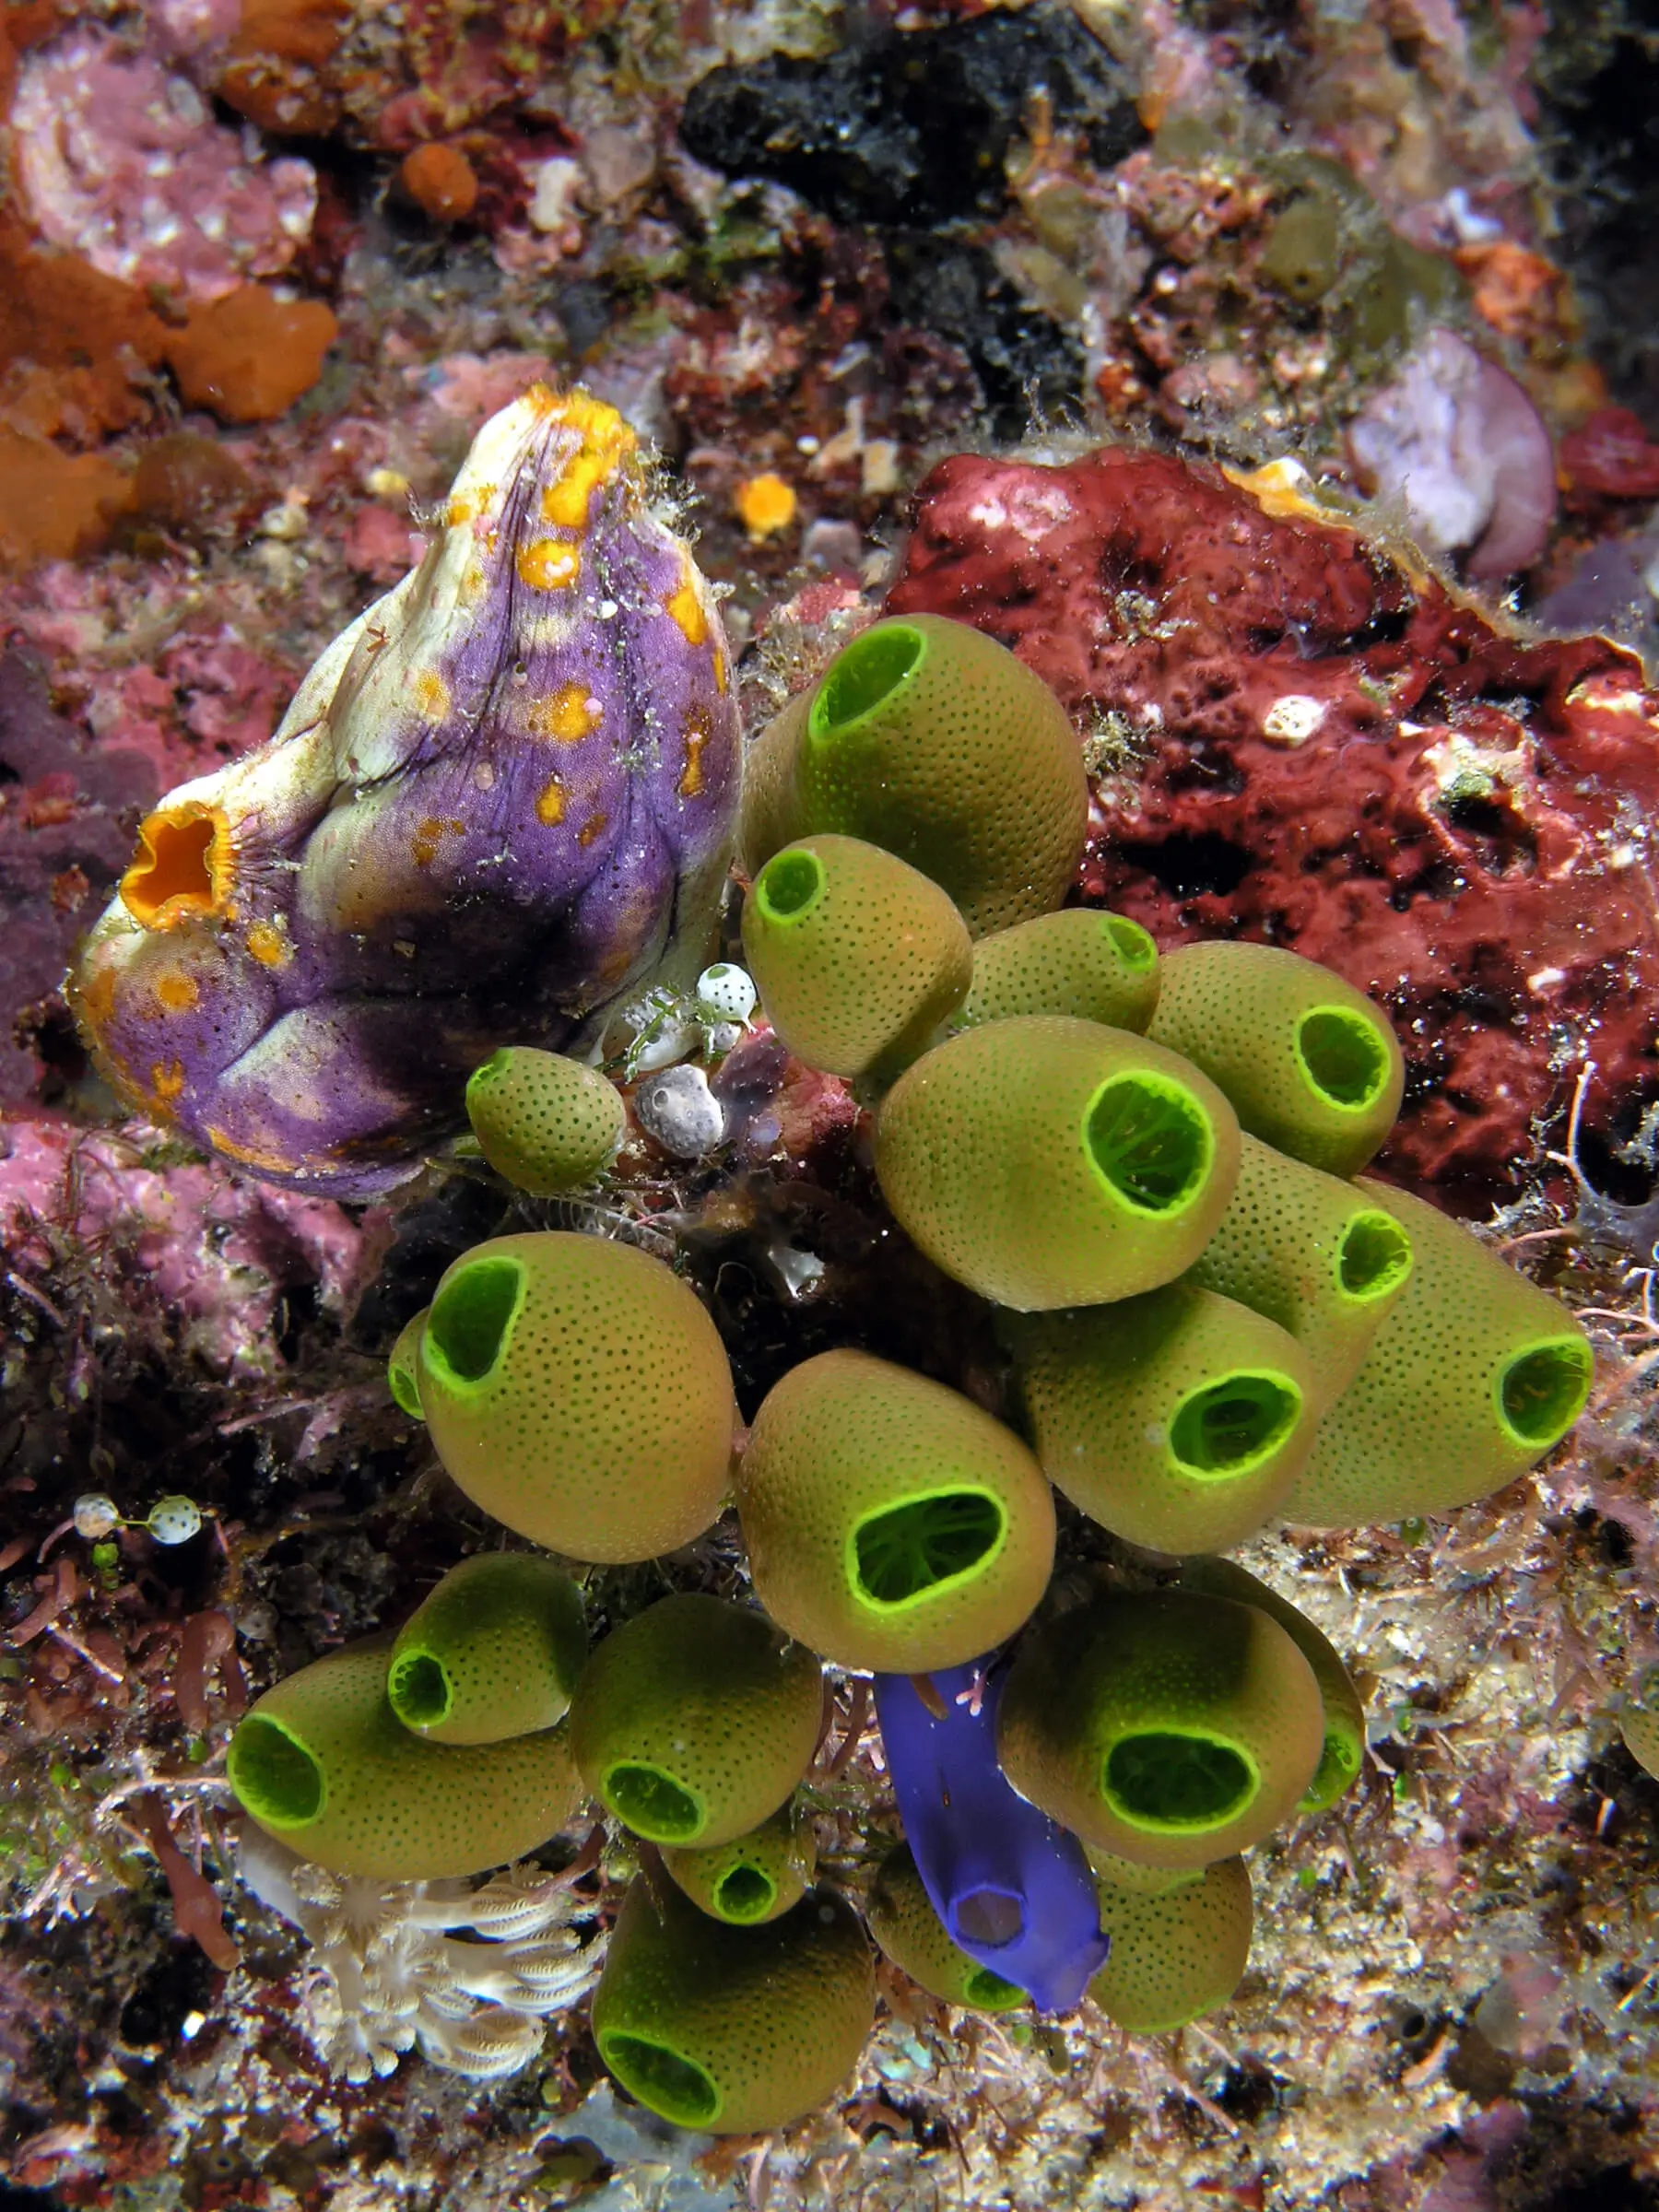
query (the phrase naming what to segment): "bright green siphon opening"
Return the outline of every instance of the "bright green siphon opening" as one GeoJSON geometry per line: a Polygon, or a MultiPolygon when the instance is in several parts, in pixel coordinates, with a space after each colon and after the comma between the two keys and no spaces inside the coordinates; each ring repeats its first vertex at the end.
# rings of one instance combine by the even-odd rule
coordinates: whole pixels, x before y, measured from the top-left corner
{"type": "Polygon", "coordinates": [[[1129,1822],[1147,1828],[1201,1830],[1217,1828],[1242,1810],[1255,1794],[1258,1781],[1253,1765],[1233,1747],[1209,1736],[1162,1731],[1150,1731],[1122,1738],[1112,1747],[1104,1762],[1103,1791],[1108,1800],[1129,1822]]]}
{"type": "Polygon", "coordinates": [[[958,1939],[995,1947],[1017,1940],[1025,1931],[1025,1910],[1019,1898],[1008,1892],[983,1887],[966,1894],[955,1905],[955,1932],[958,1939]]]}
{"type": "Polygon", "coordinates": [[[466,1097],[469,1103],[477,1093],[490,1086],[495,1080],[507,1074],[512,1065],[512,1056],[509,1048],[499,1048],[488,1059],[475,1069],[466,1085],[466,1097]]]}
{"type": "Polygon", "coordinates": [[[604,1776],[601,1793],[612,1811],[638,1834],[656,1842],[679,1843],[694,1841],[705,1824],[705,1811],[693,1794],[659,1769],[643,1763],[618,1763],[604,1776]]]}
{"type": "Polygon", "coordinates": [[[1170,1427],[1171,1451],[1184,1473],[1199,1477],[1231,1478],[1251,1472],[1280,1447],[1294,1428],[1302,1408],[1302,1393],[1288,1376],[1241,1372],[1229,1375],[1189,1394],[1182,1402],[1170,1427]]]}
{"type": "Polygon", "coordinates": [[[732,1922],[746,1923],[762,1919],[774,1904],[777,1895],[776,1885],[761,1869],[739,1865],[724,1876],[716,1887],[715,1899],[722,1915],[732,1922]]]}
{"type": "Polygon", "coordinates": [[[229,1777],[239,1798],[254,1817],[270,1827],[294,1829],[312,1823],[323,1810],[326,1794],[323,1771],[314,1756],[276,1720],[255,1712],[241,1723],[232,1737],[228,1759],[229,1777]]]}
{"type": "Polygon", "coordinates": [[[1138,972],[1144,971],[1154,964],[1157,958],[1157,947],[1149,934],[1141,926],[1126,917],[1109,914],[1105,919],[1106,932],[1126,968],[1138,972]]]}
{"type": "Polygon", "coordinates": [[[439,1724],[448,1717],[453,1703],[453,1685],[445,1667],[431,1654],[413,1650],[396,1658],[388,1675],[388,1699],[399,1720],[411,1728],[427,1728],[439,1724]]]}
{"type": "Polygon", "coordinates": [[[1375,1021],[1350,1008],[1327,1006],[1312,1009],[1301,1017],[1296,1031],[1296,1051],[1310,1081],[1327,1101],[1353,1112],[1371,1106],[1383,1089],[1389,1073],[1389,1060],[1375,1021]]]}
{"type": "Polygon", "coordinates": [[[690,2127],[704,2126],[720,2113],[721,2099],[712,2077],[701,2066],[653,2040],[618,2030],[599,2034],[600,2053],[606,2065],[628,2090],[650,2109],[677,2124],[690,2127]]]}
{"type": "Polygon", "coordinates": [[[808,715],[809,735],[819,738],[859,720],[883,702],[915,668],[926,647],[921,633],[906,626],[883,626],[855,640],[840,654],[826,676],[808,715]]]}
{"type": "Polygon", "coordinates": [[[1027,1993],[987,1968],[978,1967],[969,1977],[964,1986],[965,1999],[969,2004],[991,2009],[1006,2009],[1022,2001],[1027,1993]]]}
{"type": "Polygon", "coordinates": [[[1136,1210],[1157,1214],[1178,1213],[1196,1194],[1207,1177],[1214,1153],[1213,1132],[1198,1100],[1177,1081],[1143,1071],[1113,1077],[1102,1085],[1085,1113],[1084,1138],[1094,1165],[1118,1195],[1136,1210]]]}
{"type": "Polygon", "coordinates": [[[402,1360],[393,1360],[388,1367],[388,1381],[395,1404],[406,1414],[418,1419],[423,1418],[417,1382],[412,1371],[402,1360]]]}
{"type": "Polygon", "coordinates": [[[1320,1762],[1300,1803],[1304,1808],[1319,1808],[1335,1802],[1346,1790],[1359,1767],[1359,1747],[1346,1735],[1329,1733],[1324,1737],[1320,1762]]]}
{"type": "Polygon", "coordinates": [[[771,921],[787,924],[800,921],[817,903],[824,889],[825,873],[820,859],[809,852],[789,849],[774,856],[763,868],[755,884],[755,897],[763,914],[771,921]]]}
{"type": "Polygon", "coordinates": [[[1592,1354],[1586,1342],[1573,1336],[1537,1345],[1511,1360],[1502,1371],[1500,1391],[1501,1415],[1507,1427],[1524,1444],[1542,1450],[1558,1441],[1582,1412],[1592,1380],[1592,1354]]]}
{"type": "Polygon", "coordinates": [[[424,1341],[427,1356],[453,1382],[476,1383],[488,1376],[499,1359],[524,1292],[524,1270],[517,1260],[489,1257],[464,1265],[441,1287],[429,1314],[424,1341]]]}
{"type": "Polygon", "coordinates": [[[1343,1232],[1338,1247],[1337,1273],[1343,1293],[1367,1303],[1394,1292],[1408,1276],[1413,1263],[1412,1246],[1406,1231],[1394,1218],[1379,1208],[1354,1215],[1343,1232]]]}
{"type": "Polygon", "coordinates": [[[1003,1543],[1006,1515],[999,1500],[981,1490],[955,1489],[909,1499],[876,1511],[856,1523],[850,1540],[852,1577],[855,1592],[869,1604],[889,1608],[905,1606],[983,1569],[1003,1543]]]}

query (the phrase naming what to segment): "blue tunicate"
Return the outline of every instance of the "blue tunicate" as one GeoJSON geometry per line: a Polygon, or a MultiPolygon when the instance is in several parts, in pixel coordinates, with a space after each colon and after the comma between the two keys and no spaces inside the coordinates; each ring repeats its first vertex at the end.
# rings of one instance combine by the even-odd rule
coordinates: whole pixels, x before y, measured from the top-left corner
{"type": "Polygon", "coordinates": [[[1110,1940],[1101,1928],[1095,1884],[1078,1840],[1015,1792],[996,1759],[996,1714],[1005,1672],[994,1659],[917,1677],[877,1674],[876,1702],[889,1771],[907,1840],[932,1904],[955,1942],[973,1959],[1025,1990],[1042,2010],[1070,2011],[1107,1957],[1110,1940]]]}

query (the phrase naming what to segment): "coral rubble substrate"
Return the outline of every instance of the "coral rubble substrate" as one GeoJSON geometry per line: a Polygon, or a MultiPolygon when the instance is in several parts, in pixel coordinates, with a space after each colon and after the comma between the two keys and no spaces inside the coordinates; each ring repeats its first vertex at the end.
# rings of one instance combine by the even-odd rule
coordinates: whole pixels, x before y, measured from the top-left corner
{"type": "MultiPolygon", "coordinates": [[[[1647,118],[1659,57],[1641,8],[1128,0],[840,12],[811,0],[472,11],[444,0],[164,0],[71,9],[32,0],[0,27],[6,171],[0,207],[0,1206],[2,1210],[0,1861],[0,2159],[11,2188],[124,2211],[397,2206],[1340,2206],[1347,2212],[1649,2206],[1659,2184],[1659,1791],[1619,1744],[1613,1712],[1654,1658],[1654,1112],[1652,694],[1659,410],[1647,118]],[[844,2100],[781,2138],[725,2147],[664,2130],[616,2099],[572,2011],[523,2072],[479,2085],[414,2056],[356,2083],[319,2056],[337,2002],[300,1932],[237,1880],[222,1746],[249,1696],[339,1641],[386,1622],[485,1530],[384,1392],[384,1353],[451,1257],[485,1235],[563,1219],[459,1161],[366,1208],[249,1182],[117,1111],[84,1061],[58,989],[69,953],[112,891],[144,808],[265,738],[314,654],[409,567],[478,424],[539,377],[584,382],[651,441],[724,602],[751,729],[885,601],[982,619],[1056,685],[1086,743],[1096,800],[1084,887],[1171,940],[1241,926],[1329,959],[1389,1003],[1412,1069],[1395,1173],[1434,1184],[1593,1316],[1606,1366],[1580,1439],[1538,1477],[1450,1519],[1322,1539],[1277,1532],[1244,1557],[1319,1620],[1363,1679],[1371,1759],[1348,1807],[1254,1853],[1258,1940],[1235,2003],[1182,2036],[1132,2042],[1094,2016],[966,2019],[889,1977],[883,2025],[844,2100]],[[74,1528],[73,1501],[100,1491],[136,1524],[169,1493],[206,1515],[186,1543],[74,1528]]],[[[890,1233],[852,1100],[758,1033],[678,1086],[729,1142],[677,1152],[645,1060],[605,1227],[683,1260],[728,1342],[746,1415],[782,1370],[830,1344],[863,1343],[983,1395],[997,1359],[971,1308],[890,1233]]],[[[846,1683],[811,1783],[821,1854],[833,1870],[887,1791],[863,1698],[846,1683]]],[[[606,1570],[589,1600],[618,1618],[663,1588],[737,1591],[737,1551],[721,1531],[664,1568],[606,1570]]],[[[629,1868],[617,1839],[575,1833],[551,1859],[579,1929],[603,1928],[629,1868]]]]}

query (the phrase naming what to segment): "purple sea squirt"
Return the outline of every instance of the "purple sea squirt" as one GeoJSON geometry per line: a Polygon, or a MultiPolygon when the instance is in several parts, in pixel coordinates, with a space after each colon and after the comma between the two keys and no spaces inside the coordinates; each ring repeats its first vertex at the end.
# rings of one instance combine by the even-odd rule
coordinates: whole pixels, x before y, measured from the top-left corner
{"type": "Polygon", "coordinates": [[[654,977],[688,986],[710,955],[737,798],[738,724],[725,642],[712,595],[684,543],[653,511],[636,435],[609,406],[537,384],[480,429],[419,566],[323,653],[268,745],[170,794],[141,824],[137,853],[85,947],[70,985],[77,1019],[103,1070],[128,1104],[259,1174],[336,1197],[362,1197],[396,1184],[463,1123],[465,1077],[501,1045],[580,1046],[620,994],[654,977]]]}
{"type": "Polygon", "coordinates": [[[953,1942],[972,1959],[1028,1993],[1043,2010],[1072,2010],[1108,1956],[1093,1877],[1078,1839],[1017,1793],[1001,1770],[996,1752],[997,1720],[1004,1674],[993,1659],[917,1677],[877,1674],[876,1702],[887,1761],[908,1843],[930,1900],[953,1942]]]}

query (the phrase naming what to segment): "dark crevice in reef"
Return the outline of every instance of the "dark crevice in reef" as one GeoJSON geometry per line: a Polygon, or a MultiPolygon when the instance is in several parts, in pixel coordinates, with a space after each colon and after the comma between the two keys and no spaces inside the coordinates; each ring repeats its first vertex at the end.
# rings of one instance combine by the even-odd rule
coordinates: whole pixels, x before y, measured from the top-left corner
{"type": "Polygon", "coordinates": [[[1145,137],[1122,75],[1104,51],[1067,10],[1040,7],[1019,14],[996,13],[925,32],[888,32],[854,40],[823,60],[771,54],[755,63],[719,66],[692,88],[682,114],[679,135],[693,157],[729,175],[771,178],[839,221],[876,225],[947,223],[998,212],[1006,195],[1005,156],[1027,125],[1028,102],[1045,94],[1056,126],[1081,128],[1095,165],[1109,168],[1145,137]]]}
{"type": "Polygon", "coordinates": [[[996,436],[1018,438],[1031,417],[1069,413],[1080,401],[1085,360],[1074,335],[1024,300],[975,241],[939,233],[999,215],[1007,200],[1006,158],[1041,96],[1056,127],[1079,131],[1099,167],[1116,163],[1146,138],[1117,66],[1067,10],[1038,6],[1020,14],[994,14],[932,30],[863,36],[821,61],[772,54],[752,64],[717,67],[691,89],[680,121],[680,138],[694,157],[730,177],[781,182],[832,220],[874,231],[886,260],[894,324],[944,339],[973,365],[996,436]]]}

